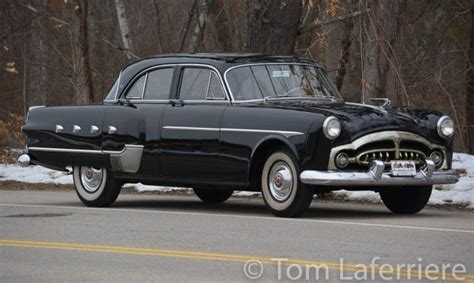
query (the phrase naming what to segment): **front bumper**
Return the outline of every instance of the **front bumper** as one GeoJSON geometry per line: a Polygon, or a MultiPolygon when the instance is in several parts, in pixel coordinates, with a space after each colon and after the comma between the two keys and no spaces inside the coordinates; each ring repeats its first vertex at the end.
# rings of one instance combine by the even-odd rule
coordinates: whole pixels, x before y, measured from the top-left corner
{"type": "Polygon", "coordinates": [[[355,172],[333,171],[315,171],[311,170],[303,171],[300,176],[301,181],[305,184],[311,185],[332,186],[401,186],[405,185],[414,186],[428,185],[447,184],[453,184],[459,182],[460,175],[453,170],[449,170],[435,171],[435,165],[431,160],[427,160],[427,165],[425,169],[418,171],[415,176],[401,177],[394,177],[389,173],[384,173],[385,167],[384,162],[376,160],[377,161],[373,161],[368,172],[355,172]]]}

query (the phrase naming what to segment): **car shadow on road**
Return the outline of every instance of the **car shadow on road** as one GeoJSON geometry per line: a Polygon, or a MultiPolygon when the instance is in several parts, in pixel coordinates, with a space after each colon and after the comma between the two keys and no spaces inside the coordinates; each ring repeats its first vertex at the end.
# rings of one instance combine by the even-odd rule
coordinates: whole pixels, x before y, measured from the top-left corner
{"type": "MultiPolygon", "coordinates": [[[[151,199],[119,200],[113,204],[113,208],[121,209],[122,208],[132,209],[163,210],[173,212],[206,213],[213,214],[255,216],[273,216],[265,206],[262,199],[251,200],[239,199],[232,199],[224,203],[212,204],[203,202],[196,198],[184,197],[181,199],[165,199],[155,198],[151,199]]],[[[315,200],[310,208],[302,215],[306,219],[323,219],[374,218],[399,218],[414,217],[418,218],[431,217],[442,217],[442,213],[435,213],[431,210],[425,210],[415,215],[396,215],[387,210],[383,205],[367,204],[350,204],[346,203],[330,202],[319,203],[315,200]]]]}

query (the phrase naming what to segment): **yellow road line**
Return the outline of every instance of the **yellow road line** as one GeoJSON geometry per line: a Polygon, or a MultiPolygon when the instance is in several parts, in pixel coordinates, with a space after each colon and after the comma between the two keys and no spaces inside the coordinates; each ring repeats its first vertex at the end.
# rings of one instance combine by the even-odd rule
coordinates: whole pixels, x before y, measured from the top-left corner
{"type": "MultiPolygon", "coordinates": [[[[0,246],[18,247],[25,248],[46,249],[80,251],[137,255],[168,257],[217,261],[240,262],[246,262],[249,260],[257,260],[264,264],[274,265],[279,264],[274,258],[257,256],[237,255],[221,253],[170,250],[151,248],[141,248],[86,244],[68,243],[29,241],[0,239],[0,246]]],[[[416,269],[401,269],[393,272],[380,270],[377,266],[357,264],[342,264],[338,262],[332,262],[309,260],[290,259],[280,262],[281,265],[289,266],[293,264],[302,265],[310,265],[323,266],[328,269],[335,270],[351,271],[355,272],[360,270],[365,267],[366,269],[375,271],[379,274],[388,275],[401,275],[407,278],[422,278],[433,277],[444,278],[445,280],[467,282],[474,282],[474,275],[463,274],[464,280],[460,280],[452,275],[435,272],[420,272],[416,269]]]]}

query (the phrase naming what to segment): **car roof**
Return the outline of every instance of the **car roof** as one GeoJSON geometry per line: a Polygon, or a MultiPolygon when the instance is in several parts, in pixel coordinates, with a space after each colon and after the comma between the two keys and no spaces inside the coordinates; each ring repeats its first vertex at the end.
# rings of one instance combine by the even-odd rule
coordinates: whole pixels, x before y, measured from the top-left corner
{"type": "Polygon", "coordinates": [[[118,93],[121,93],[129,82],[139,73],[144,70],[154,66],[172,64],[201,64],[213,66],[223,74],[228,69],[237,65],[261,63],[299,63],[319,65],[311,60],[289,55],[273,55],[254,53],[176,53],[174,54],[164,54],[156,55],[134,61],[122,69],[120,83],[118,93]]]}

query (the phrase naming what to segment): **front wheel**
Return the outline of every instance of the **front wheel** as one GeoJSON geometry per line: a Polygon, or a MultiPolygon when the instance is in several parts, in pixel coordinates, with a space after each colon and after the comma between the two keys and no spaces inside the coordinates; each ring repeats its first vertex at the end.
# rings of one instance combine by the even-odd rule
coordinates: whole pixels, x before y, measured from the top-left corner
{"type": "Polygon", "coordinates": [[[394,213],[401,214],[414,214],[420,211],[424,208],[428,201],[431,195],[432,190],[432,186],[415,186],[413,187],[402,187],[388,188],[380,192],[381,199],[386,207],[394,213]]]}
{"type": "Polygon", "coordinates": [[[225,201],[231,197],[233,193],[233,190],[208,189],[198,188],[193,188],[193,189],[195,193],[203,202],[210,203],[220,203],[225,201]]]}
{"type": "Polygon", "coordinates": [[[114,179],[112,175],[107,169],[81,166],[76,166],[73,170],[73,176],[76,192],[81,201],[86,205],[92,207],[102,207],[111,205],[117,198],[120,192],[121,187],[121,183],[114,179]]]}
{"type": "Polygon", "coordinates": [[[262,194],[266,205],[274,215],[282,217],[296,217],[301,215],[309,206],[313,197],[313,191],[309,188],[305,187],[303,183],[299,180],[300,169],[296,158],[292,152],[284,148],[279,148],[270,154],[267,158],[262,170],[261,183],[262,194]]]}

